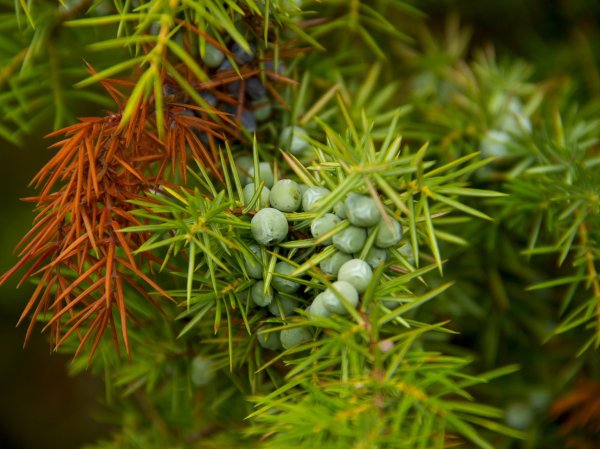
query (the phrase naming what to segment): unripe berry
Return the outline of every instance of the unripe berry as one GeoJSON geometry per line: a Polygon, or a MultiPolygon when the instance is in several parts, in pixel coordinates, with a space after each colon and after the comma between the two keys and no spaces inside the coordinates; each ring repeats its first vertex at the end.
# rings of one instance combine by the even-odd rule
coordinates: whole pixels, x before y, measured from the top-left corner
{"type": "Polygon", "coordinates": [[[312,333],[306,328],[292,328],[288,329],[283,329],[280,333],[280,340],[283,348],[288,349],[294,346],[296,346],[311,340],[313,337],[312,333]]]}
{"type": "Polygon", "coordinates": [[[225,57],[224,53],[208,42],[206,42],[205,49],[205,53],[202,59],[207,66],[211,68],[215,68],[219,67],[222,63],[225,57]]]}
{"type": "Polygon", "coordinates": [[[359,259],[353,259],[343,264],[338,273],[338,280],[347,282],[354,286],[359,293],[363,293],[367,288],[373,276],[372,270],[368,263],[359,259]]]}
{"type": "Polygon", "coordinates": [[[214,377],[213,362],[209,359],[202,355],[197,355],[192,359],[191,364],[191,379],[192,383],[196,386],[203,386],[208,384],[214,377]]]}
{"type": "Polygon", "coordinates": [[[336,203],[333,209],[333,211],[336,215],[342,219],[346,219],[347,217],[347,210],[344,202],[340,201],[341,202],[336,203]]]}
{"type": "Polygon", "coordinates": [[[279,243],[285,239],[288,233],[288,222],[283,213],[276,209],[270,208],[264,208],[257,212],[251,221],[251,231],[254,238],[260,245],[271,245],[279,243]]]}
{"type": "MultiPolygon", "coordinates": [[[[259,170],[260,180],[263,180],[265,187],[272,188],[274,180],[273,172],[269,163],[265,162],[259,162],[259,170]]],[[[249,181],[254,181],[254,173],[255,175],[254,165],[251,165],[248,169],[248,173],[249,181]]]]}
{"type": "Polygon", "coordinates": [[[367,195],[350,194],[345,202],[347,216],[350,223],[356,226],[365,227],[369,227],[373,226],[379,222],[382,217],[374,199],[367,195]]]}
{"type": "Polygon", "coordinates": [[[257,340],[260,346],[266,349],[272,350],[276,350],[281,349],[280,332],[275,331],[271,332],[257,333],[257,340]]]}
{"type": "Polygon", "coordinates": [[[302,197],[302,207],[304,211],[310,211],[312,207],[316,202],[330,193],[330,190],[326,188],[318,186],[308,188],[303,192],[302,197]]]}
{"type": "Polygon", "coordinates": [[[262,122],[266,120],[270,117],[272,110],[272,106],[270,101],[266,98],[262,98],[251,103],[254,117],[257,122],[262,122]]]}
{"type": "Polygon", "coordinates": [[[338,296],[338,293],[347,302],[349,306],[354,307],[358,304],[358,293],[353,285],[345,281],[337,281],[332,284],[332,287],[328,288],[323,292],[322,300],[326,309],[333,313],[340,315],[344,315],[348,313],[348,311],[338,296]]]}
{"type": "Polygon", "coordinates": [[[316,296],[311,305],[307,310],[310,315],[314,317],[329,317],[332,313],[325,307],[324,298],[324,293],[320,293],[320,294],[316,296]]]}
{"type": "MultiPolygon", "coordinates": [[[[253,257],[249,257],[244,260],[246,271],[249,277],[255,279],[263,279],[263,265],[253,257]]],[[[262,254],[262,249],[258,245],[252,244],[250,247],[251,251],[255,254],[259,260],[261,260],[262,254]]]]}
{"type": "MultiPolygon", "coordinates": [[[[270,284],[278,291],[286,293],[293,293],[297,291],[301,286],[299,283],[282,278],[274,275],[270,284]]],[[[289,275],[295,270],[294,266],[284,261],[280,261],[275,265],[274,272],[278,274],[289,275]]]]}
{"type": "Polygon", "coordinates": [[[382,220],[378,223],[376,231],[377,233],[375,241],[375,245],[380,248],[388,248],[394,246],[399,243],[403,235],[401,226],[399,222],[391,218],[389,223],[384,220],[382,220]]]}
{"type": "Polygon", "coordinates": [[[321,262],[319,266],[321,270],[325,273],[330,275],[337,276],[340,268],[343,264],[352,259],[352,256],[343,252],[337,252],[321,262]]]}
{"type": "Polygon", "coordinates": [[[271,190],[270,197],[270,204],[277,209],[284,212],[294,212],[300,207],[301,199],[300,189],[297,183],[288,179],[283,179],[274,184],[271,190]]]}
{"type": "Polygon", "coordinates": [[[387,260],[388,255],[387,250],[378,248],[374,246],[368,251],[365,260],[373,269],[387,260]]]}
{"type": "MultiPolygon", "coordinates": [[[[341,222],[341,219],[334,214],[327,213],[323,216],[316,219],[312,221],[311,226],[311,233],[314,238],[317,239],[331,231],[333,229],[341,222]]],[[[333,242],[331,237],[320,243],[325,245],[329,245],[333,242]]]]}
{"type": "MultiPolygon", "coordinates": [[[[270,191],[264,184],[260,194],[260,206],[257,202],[255,208],[258,209],[262,208],[269,207],[269,199],[270,191]]],[[[244,204],[247,206],[250,202],[256,191],[254,182],[251,182],[243,188],[244,204]]]]}
{"type": "Polygon", "coordinates": [[[398,250],[401,255],[406,259],[409,264],[414,265],[415,260],[414,259],[414,252],[411,243],[407,243],[403,245],[398,249],[398,250]]]}
{"type": "Polygon", "coordinates": [[[308,133],[303,128],[296,126],[289,126],[284,128],[280,136],[280,144],[284,150],[286,150],[297,156],[302,155],[310,146],[309,142],[305,139],[308,137],[308,133]]]}
{"type": "Polygon", "coordinates": [[[268,305],[272,302],[273,298],[273,292],[270,286],[265,293],[264,288],[264,281],[258,281],[252,286],[251,293],[251,297],[254,303],[260,307],[264,307],[268,305]]]}
{"type": "Polygon", "coordinates": [[[333,245],[339,250],[348,254],[359,252],[364,245],[368,234],[364,228],[354,226],[350,226],[334,234],[332,239],[333,245]]]}
{"type": "Polygon", "coordinates": [[[238,173],[241,182],[243,186],[252,181],[252,179],[249,179],[249,173],[250,169],[253,165],[253,161],[252,157],[248,156],[242,156],[237,158],[235,162],[238,173]]]}
{"type": "Polygon", "coordinates": [[[293,314],[295,307],[296,309],[299,305],[298,301],[285,297],[281,296],[276,296],[273,301],[269,304],[268,309],[270,313],[277,317],[282,317],[280,316],[288,317],[293,314]]]}

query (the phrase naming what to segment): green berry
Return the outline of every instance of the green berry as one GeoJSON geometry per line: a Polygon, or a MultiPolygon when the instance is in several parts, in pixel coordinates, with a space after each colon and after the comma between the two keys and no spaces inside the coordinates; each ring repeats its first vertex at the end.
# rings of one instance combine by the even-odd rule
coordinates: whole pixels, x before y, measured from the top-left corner
{"type": "Polygon", "coordinates": [[[350,254],[355,253],[360,251],[364,245],[368,234],[364,228],[354,226],[350,226],[334,234],[332,239],[333,245],[340,251],[350,254]]]}
{"type": "Polygon", "coordinates": [[[306,328],[292,328],[290,329],[285,329],[280,332],[280,340],[283,348],[288,349],[294,346],[310,341],[313,337],[312,333],[306,328]]]}
{"type": "Polygon", "coordinates": [[[359,259],[352,259],[344,264],[340,269],[338,273],[338,281],[345,281],[351,284],[359,293],[363,293],[369,285],[373,276],[372,270],[368,263],[359,259]]]}
{"type": "MultiPolygon", "coordinates": [[[[269,163],[265,162],[259,162],[259,174],[260,178],[264,183],[265,187],[271,188],[274,182],[274,178],[272,169],[269,163]]],[[[248,174],[250,181],[254,181],[254,177],[255,171],[253,164],[248,170],[248,174]]]]}
{"type": "MultiPolygon", "coordinates": [[[[274,275],[270,284],[278,291],[286,293],[293,293],[297,291],[301,286],[299,283],[282,278],[274,275]]],[[[287,262],[281,261],[275,265],[274,272],[276,274],[289,275],[297,268],[287,262]]]]}
{"type": "Polygon", "coordinates": [[[255,279],[263,279],[263,266],[260,261],[262,257],[262,252],[261,248],[257,245],[251,244],[249,249],[258,257],[249,257],[244,260],[246,271],[249,277],[255,279]]]}
{"type": "Polygon", "coordinates": [[[321,262],[319,266],[321,270],[325,273],[330,275],[337,276],[340,268],[343,264],[352,259],[352,256],[343,252],[337,252],[321,262]]]}
{"type": "Polygon", "coordinates": [[[342,219],[346,219],[347,217],[347,210],[344,202],[339,202],[334,206],[333,211],[336,215],[342,219]]]}
{"type": "Polygon", "coordinates": [[[332,283],[332,287],[326,289],[322,294],[322,300],[325,307],[332,313],[340,315],[344,315],[348,313],[346,308],[338,296],[339,293],[350,306],[355,308],[358,303],[358,293],[355,287],[351,284],[343,280],[332,283]]]}
{"type": "Polygon", "coordinates": [[[304,194],[309,188],[306,184],[300,183],[298,183],[301,195],[302,197],[304,194]]]}
{"type": "Polygon", "coordinates": [[[316,296],[311,305],[308,309],[308,313],[314,317],[329,317],[332,313],[325,307],[324,300],[324,293],[320,293],[320,294],[316,296]]]}
{"type": "Polygon", "coordinates": [[[378,223],[376,232],[377,232],[376,238],[374,243],[377,247],[382,248],[388,248],[394,246],[399,243],[403,235],[401,226],[399,222],[391,218],[389,223],[384,220],[382,220],[378,223]]]}
{"type": "Polygon", "coordinates": [[[368,252],[364,260],[373,268],[375,268],[386,261],[388,256],[387,250],[378,248],[373,246],[368,252]]]}
{"type": "Polygon", "coordinates": [[[251,293],[251,297],[254,303],[260,307],[264,307],[268,305],[272,302],[273,298],[273,292],[270,286],[265,293],[264,288],[264,281],[258,281],[252,286],[251,293]]]}
{"type": "Polygon", "coordinates": [[[199,386],[203,386],[208,384],[214,377],[213,362],[209,359],[201,355],[197,355],[192,359],[191,364],[191,380],[194,385],[199,386]]]}
{"type": "MultiPolygon", "coordinates": [[[[244,203],[247,207],[256,191],[254,182],[251,182],[243,188],[244,203]]],[[[264,185],[260,194],[260,206],[256,203],[256,209],[267,207],[269,207],[269,200],[270,190],[264,185]]]]}
{"type": "Polygon", "coordinates": [[[253,108],[252,112],[256,121],[261,122],[265,121],[270,117],[272,110],[272,106],[267,98],[263,98],[252,102],[252,108],[253,108]]]}
{"type": "Polygon", "coordinates": [[[208,42],[206,42],[205,49],[205,53],[203,58],[203,62],[210,68],[217,68],[223,61],[225,56],[223,52],[218,49],[208,42]]]}
{"type": "Polygon", "coordinates": [[[398,250],[401,255],[407,260],[409,264],[414,265],[415,260],[414,259],[414,254],[412,245],[409,243],[405,243],[407,244],[402,245],[398,250]]]}
{"type": "Polygon", "coordinates": [[[257,340],[260,346],[266,349],[272,350],[276,350],[281,349],[280,333],[276,331],[271,332],[257,333],[257,340]]]}
{"type": "Polygon", "coordinates": [[[345,203],[348,219],[352,225],[363,227],[369,227],[373,226],[379,222],[381,218],[381,215],[374,199],[367,195],[350,194],[346,200],[345,203]]]}
{"type": "Polygon", "coordinates": [[[297,156],[301,155],[309,148],[310,144],[306,139],[308,136],[307,132],[302,128],[297,126],[289,126],[284,128],[280,136],[280,143],[283,149],[288,151],[297,156]]]}
{"type": "Polygon", "coordinates": [[[288,179],[283,179],[274,184],[271,190],[269,200],[270,198],[270,204],[277,209],[284,212],[294,212],[300,207],[301,201],[301,195],[299,186],[296,182],[288,179]]]}
{"type": "Polygon", "coordinates": [[[277,317],[281,317],[282,316],[287,317],[293,314],[294,309],[298,307],[299,305],[298,301],[285,297],[281,296],[276,296],[274,300],[269,304],[268,309],[270,313],[277,317]]]}
{"type": "MultiPolygon", "coordinates": [[[[342,220],[334,214],[328,213],[323,216],[316,219],[312,221],[311,226],[311,235],[316,239],[326,234],[336,227],[342,220]]],[[[329,245],[333,242],[331,237],[320,243],[325,245],[329,245]]]]}
{"type": "Polygon", "coordinates": [[[310,211],[312,207],[316,202],[330,193],[329,189],[322,187],[316,186],[308,188],[303,194],[302,197],[302,207],[304,211],[310,211]]]}
{"type": "Polygon", "coordinates": [[[272,208],[264,208],[257,212],[251,221],[251,231],[254,238],[260,245],[271,245],[279,243],[285,239],[288,233],[288,222],[283,213],[276,209],[272,208]]]}
{"type": "Polygon", "coordinates": [[[242,156],[237,158],[235,162],[237,169],[239,174],[240,182],[244,185],[252,181],[249,177],[249,173],[250,169],[253,165],[253,161],[252,157],[248,156],[242,156]]]}

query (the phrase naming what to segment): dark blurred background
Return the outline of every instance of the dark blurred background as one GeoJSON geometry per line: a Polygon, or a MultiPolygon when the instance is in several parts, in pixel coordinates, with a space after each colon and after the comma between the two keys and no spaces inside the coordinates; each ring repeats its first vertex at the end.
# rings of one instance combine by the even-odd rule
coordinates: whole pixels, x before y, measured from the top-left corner
{"type": "MultiPolygon", "coordinates": [[[[14,327],[33,287],[30,283],[16,290],[16,279],[0,287],[0,352],[3,358],[0,373],[0,449],[74,449],[99,438],[108,430],[91,417],[99,407],[98,399],[104,395],[102,382],[88,375],[68,377],[69,358],[51,352],[45,337],[35,332],[26,349],[22,348],[26,327],[14,327]]],[[[493,43],[499,53],[514,55],[533,62],[540,79],[549,73],[567,73],[582,78],[581,97],[596,96],[600,93],[597,65],[600,49],[600,2],[593,0],[508,0],[483,1],[463,0],[413,0],[413,4],[428,14],[428,23],[434,29],[442,30],[446,16],[453,10],[459,13],[462,24],[471,26],[474,31],[473,44],[493,43]]],[[[34,193],[27,185],[36,172],[51,155],[47,142],[39,137],[51,130],[49,124],[34,131],[31,138],[21,147],[15,147],[0,140],[0,251],[4,256],[0,261],[0,271],[4,272],[17,261],[12,249],[33,221],[31,205],[17,199],[34,193]]]]}
{"type": "MultiPolygon", "coordinates": [[[[15,279],[0,287],[0,352],[2,359],[0,370],[0,449],[26,449],[79,448],[86,442],[93,441],[102,435],[105,429],[93,419],[92,414],[98,406],[97,399],[103,396],[103,385],[99,380],[86,375],[69,377],[67,373],[68,357],[52,352],[44,335],[35,332],[27,347],[23,349],[26,326],[15,327],[22,309],[33,289],[33,284],[27,283],[16,289],[17,280],[15,279]]],[[[34,174],[50,156],[50,150],[46,149],[47,143],[41,139],[31,139],[20,149],[3,142],[0,154],[0,253],[4,255],[0,260],[0,271],[4,272],[17,261],[12,249],[30,225],[33,217],[30,204],[18,200],[34,192],[26,186],[34,174]]],[[[39,129],[35,134],[40,137],[50,129],[39,129]]]]}

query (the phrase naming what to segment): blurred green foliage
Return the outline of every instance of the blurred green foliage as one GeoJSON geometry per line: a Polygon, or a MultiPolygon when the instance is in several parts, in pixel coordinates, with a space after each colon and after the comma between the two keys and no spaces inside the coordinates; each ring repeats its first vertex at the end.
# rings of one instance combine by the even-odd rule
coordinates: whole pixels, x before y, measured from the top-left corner
{"type": "MultiPolygon", "coordinates": [[[[336,53],[332,58],[341,64],[353,58],[375,62],[389,57],[413,84],[396,80],[401,98],[414,104],[414,109],[401,120],[400,126],[409,142],[427,135],[448,151],[439,157],[454,156],[479,145],[482,134],[499,124],[500,109],[489,106],[495,92],[506,87],[522,101],[535,136],[517,138],[513,150],[518,157],[527,148],[540,147],[539,158],[517,166],[518,170],[547,165],[548,160],[557,160],[540,142],[559,138],[556,127],[539,121],[553,114],[552,105],[560,112],[566,136],[573,136],[573,162],[585,157],[600,129],[595,121],[600,84],[599,66],[600,50],[600,5],[593,0],[517,1],[422,0],[413,2],[427,17],[395,11],[388,20],[397,27],[381,34],[386,45],[361,46],[361,59],[353,53],[336,53]],[[463,59],[476,62],[481,88],[476,106],[459,104],[453,116],[445,116],[444,89],[456,89],[471,100],[473,92],[463,78],[449,76],[443,69],[463,59]],[[539,92],[553,94],[554,104],[539,107],[539,92]],[[476,52],[490,43],[495,49],[495,56],[476,52]],[[448,16],[458,18],[459,27],[448,22],[448,16]],[[579,102],[587,105],[574,111],[570,106],[579,102]],[[460,129],[468,121],[470,129],[460,129]],[[430,35],[439,46],[431,45],[430,35]],[[403,36],[416,36],[412,42],[403,36]],[[514,63],[517,58],[528,63],[514,63]],[[452,131],[461,130],[457,138],[452,131]]],[[[458,283],[444,294],[444,301],[424,307],[417,316],[423,323],[451,319],[450,328],[460,331],[459,335],[431,340],[429,345],[446,353],[474,358],[474,373],[517,363],[523,368],[518,373],[494,380],[493,384],[474,387],[479,399],[509,409],[517,418],[520,411],[533,423],[524,427],[529,433],[525,442],[499,443],[499,447],[554,447],[560,439],[558,425],[548,417],[548,405],[579,376],[598,380],[600,373],[594,357],[573,357],[587,339],[571,333],[548,339],[560,321],[557,310],[566,309],[565,298],[577,296],[566,288],[530,290],[524,288],[566,275],[551,254],[523,256],[520,250],[533,247],[528,224],[536,219],[519,222],[526,215],[512,215],[524,204],[536,204],[545,199],[529,195],[535,190],[524,180],[511,186],[518,203],[490,201],[484,212],[501,218],[495,225],[476,221],[455,226],[464,235],[470,235],[469,246],[444,245],[444,253],[453,263],[445,267],[447,278],[458,283]]],[[[20,351],[23,329],[12,329],[32,285],[25,285],[15,292],[13,282],[0,287],[1,302],[3,363],[0,395],[2,403],[0,431],[4,431],[18,448],[48,448],[52,444],[47,435],[56,436],[55,446],[67,449],[95,439],[103,429],[92,424],[81,411],[103,390],[86,377],[67,378],[62,374],[63,356],[49,357],[41,338],[35,338],[29,351],[20,351]]],[[[18,133],[25,145],[5,143],[0,157],[2,197],[0,249],[7,255],[30,221],[29,205],[17,202],[16,197],[32,194],[24,186],[47,157],[46,142],[18,133]]],[[[328,86],[334,76],[318,54],[306,56],[316,85],[328,86]]],[[[499,163],[473,181],[482,186],[502,186],[509,164],[499,163]]],[[[62,120],[72,120],[73,115],[65,115],[53,123],[47,115],[25,130],[32,136],[44,135],[62,120]]],[[[127,440],[136,440],[139,447],[150,448],[157,437],[141,431],[127,440]]],[[[84,98],[68,102],[73,109],[94,113],[98,107],[84,98]]],[[[541,175],[549,191],[565,178],[541,175]]],[[[2,271],[14,263],[13,256],[2,258],[2,271]]],[[[331,49],[348,47],[347,42],[331,42],[331,49]]],[[[382,63],[381,78],[394,81],[382,63]]],[[[361,68],[345,65],[347,76],[361,68]]],[[[569,247],[565,253],[566,264],[572,263],[569,247]]],[[[335,36],[335,28],[323,31],[323,35],[335,36]]],[[[426,278],[433,288],[439,280],[433,277],[426,278]]],[[[173,366],[174,372],[185,371],[185,366],[173,366]]],[[[127,431],[144,425],[135,421],[127,431]]],[[[360,118],[360,106],[350,112],[360,118]]],[[[339,14],[343,17],[343,2],[339,2],[339,14]]],[[[222,380],[224,390],[230,386],[227,379],[222,380]]],[[[574,177],[585,185],[591,180],[574,177]]],[[[539,187],[538,177],[529,181],[539,187]]],[[[136,421],[135,413],[124,417],[136,421]]],[[[85,55],[93,62],[96,54],[85,55]]],[[[137,377],[133,369],[126,375],[137,377]]],[[[79,67],[80,59],[70,61],[79,67]]]]}

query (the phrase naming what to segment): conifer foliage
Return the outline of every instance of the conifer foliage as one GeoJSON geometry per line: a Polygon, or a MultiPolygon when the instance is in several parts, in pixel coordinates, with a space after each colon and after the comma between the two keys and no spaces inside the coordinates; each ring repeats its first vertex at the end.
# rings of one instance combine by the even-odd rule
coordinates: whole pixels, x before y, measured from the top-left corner
{"type": "Polygon", "coordinates": [[[595,108],[569,109],[577,99],[558,82],[534,82],[526,63],[498,61],[492,49],[470,52],[469,33],[452,14],[440,41],[426,28],[423,13],[405,1],[187,0],[17,2],[14,12],[1,17],[4,28],[19,30],[17,43],[3,42],[0,106],[0,136],[16,142],[30,131],[25,120],[45,118],[26,104],[38,95],[34,80],[50,67],[52,76],[42,82],[50,94],[35,101],[55,108],[55,131],[48,135],[53,156],[32,180],[36,218],[17,247],[19,260],[0,280],[17,276],[36,285],[18,323],[29,320],[28,339],[38,322],[48,331],[53,349],[74,355],[72,370],[88,369],[104,377],[107,391],[106,405],[123,426],[93,448],[373,448],[520,447],[519,443],[582,446],[582,438],[597,442],[597,399],[581,407],[584,387],[596,393],[594,353],[600,341],[600,291],[598,275],[598,188],[595,108]],[[558,376],[552,390],[512,404],[494,388],[549,369],[566,362],[582,380],[574,385],[572,375],[558,376]],[[527,352],[544,338],[559,342],[555,358],[527,352]],[[74,98],[102,105],[96,115],[77,118],[74,98]],[[83,36],[79,65],[64,50],[65,42],[83,36]],[[549,420],[561,423],[559,431],[538,432],[549,420]],[[540,317],[558,320],[550,331],[540,329],[540,317]],[[531,262],[539,256],[557,276],[531,262]],[[571,340],[565,336],[575,328],[582,336],[571,340]]]}

